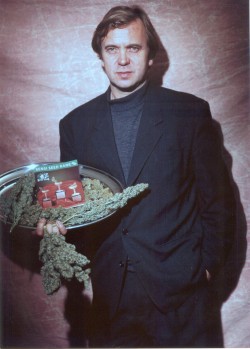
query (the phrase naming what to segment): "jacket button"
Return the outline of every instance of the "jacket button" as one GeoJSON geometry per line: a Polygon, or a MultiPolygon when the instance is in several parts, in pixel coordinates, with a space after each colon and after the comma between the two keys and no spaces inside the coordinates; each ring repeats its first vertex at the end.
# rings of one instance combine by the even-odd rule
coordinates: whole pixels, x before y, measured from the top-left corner
{"type": "Polygon", "coordinates": [[[120,267],[124,267],[125,263],[124,265],[124,262],[120,261],[119,264],[120,267]]]}
{"type": "Polygon", "coordinates": [[[123,229],[122,231],[123,235],[128,235],[128,229],[123,229]]]}

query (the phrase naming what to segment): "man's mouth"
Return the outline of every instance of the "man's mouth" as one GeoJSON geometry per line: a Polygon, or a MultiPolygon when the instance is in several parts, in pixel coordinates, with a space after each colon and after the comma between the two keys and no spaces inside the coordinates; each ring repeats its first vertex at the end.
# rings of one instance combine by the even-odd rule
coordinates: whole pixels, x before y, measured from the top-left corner
{"type": "Polygon", "coordinates": [[[120,78],[125,79],[130,77],[132,73],[131,71],[128,71],[124,72],[117,72],[117,74],[120,78]]]}

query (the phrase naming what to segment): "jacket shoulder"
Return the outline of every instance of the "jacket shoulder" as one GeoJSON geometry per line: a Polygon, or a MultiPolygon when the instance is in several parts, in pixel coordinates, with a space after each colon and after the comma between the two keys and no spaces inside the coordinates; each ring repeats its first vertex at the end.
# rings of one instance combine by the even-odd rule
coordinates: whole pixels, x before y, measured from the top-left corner
{"type": "Polygon", "coordinates": [[[104,103],[106,99],[106,93],[104,93],[83,104],[77,107],[71,111],[64,117],[61,120],[61,122],[65,122],[70,121],[77,119],[86,117],[93,115],[96,111],[100,106],[100,105],[104,103]]]}
{"type": "Polygon", "coordinates": [[[207,107],[209,103],[205,100],[193,94],[185,92],[175,90],[164,87],[153,87],[152,90],[158,98],[159,102],[173,103],[173,104],[181,106],[184,105],[187,107],[188,105],[191,106],[197,105],[207,107]]]}
{"type": "Polygon", "coordinates": [[[212,118],[210,107],[207,101],[190,93],[178,91],[163,87],[154,87],[151,91],[151,99],[150,103],[152,103],[161,111],[161,115],[176,124],[180,123],[180,127],[185,127],[185,125],[189,128],[196,125],[201,122],[202,123],[207,120],[211,120],[212,118]]]}

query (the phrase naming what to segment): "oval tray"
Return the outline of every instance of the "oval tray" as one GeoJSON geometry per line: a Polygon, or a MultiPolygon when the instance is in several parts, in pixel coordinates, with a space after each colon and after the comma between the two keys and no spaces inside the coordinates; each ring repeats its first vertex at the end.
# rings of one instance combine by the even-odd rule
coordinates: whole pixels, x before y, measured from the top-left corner
{"type": "MultiPolygon", "coordinates": [[[[92,167],[79,164],[79,171],[81,178],[88,177],[86,178],[97,179],[101,182],[111,190],[113,194],[122,192],[123,188],[122,184],[115,178],[109,174],[101,170],[92,167]]],[[[18,180],[18,179],[32,171],[38,166],[50,164],[51,163],[37,163],[28,165],[16,168],[0,175],[0,196],[5,195],[14,185],[18,180]]],[[[107,218],[114,214],[116,211],[114,211],[103,217],[97,220],[85,223],[78,225],[67,226],[67,230],[74,229],[94,224],[107,218]]],[[[17,225],[20,227],[34,230],[36,227],[27,226],[21,225],[17,225]]],[[[11,224],[9,221],[7,224],[11,224]]]]}

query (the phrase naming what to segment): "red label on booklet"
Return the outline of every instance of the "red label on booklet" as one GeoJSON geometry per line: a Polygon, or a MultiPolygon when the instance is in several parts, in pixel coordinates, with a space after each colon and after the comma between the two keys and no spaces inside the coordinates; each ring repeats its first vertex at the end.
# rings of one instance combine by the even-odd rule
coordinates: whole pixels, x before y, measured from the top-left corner
{"type": "Polygon", "coordinates": [[[85,203],[84,193],[79,172],[79,168],[76,160],[68,162],[51,164],[39,166],[34,170],[36,179],[37,193],[37,198],[38,202],[43,208],[47,208],[51,207],[55,208],[61,206],[66,208],[85,203]]]}

